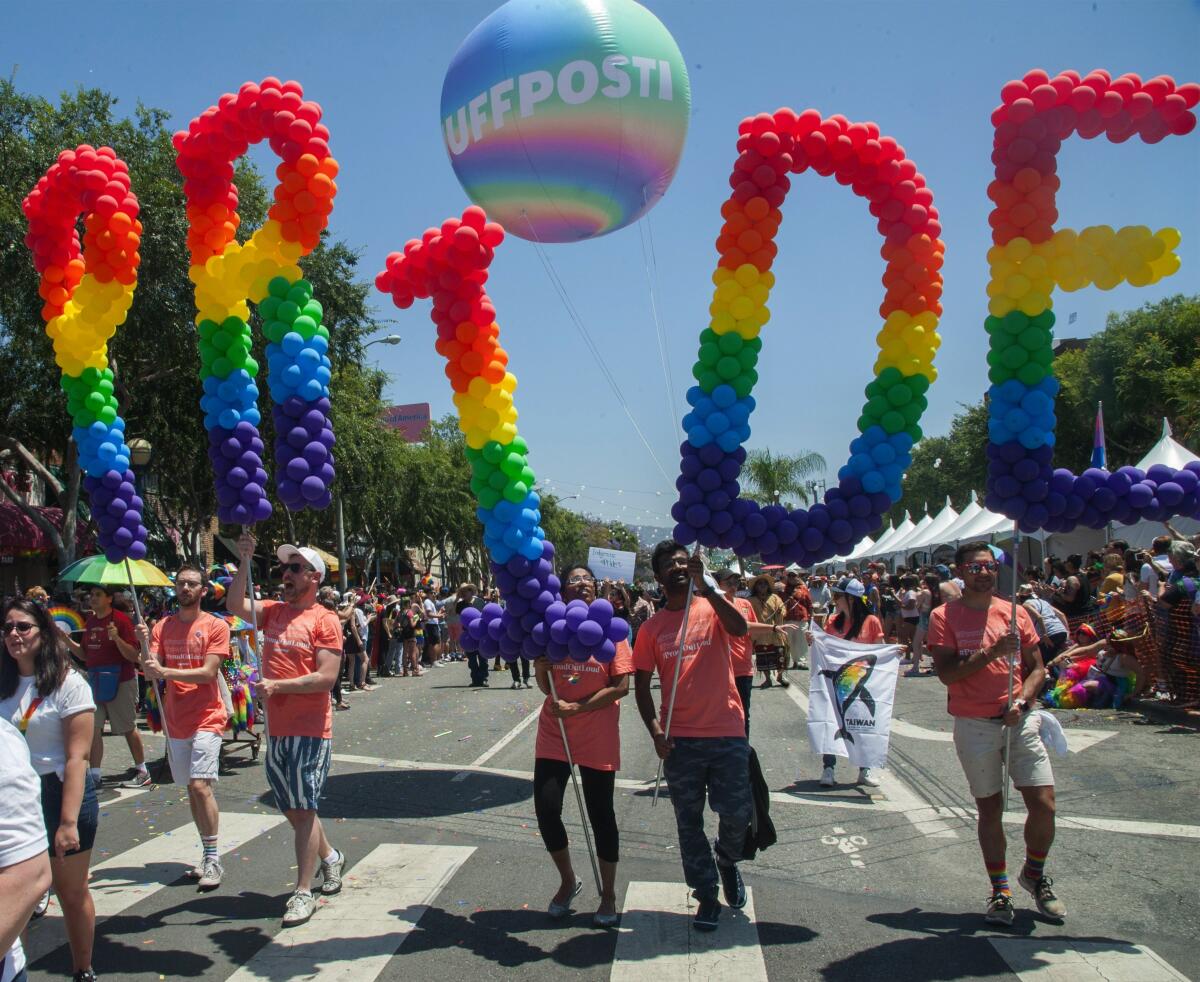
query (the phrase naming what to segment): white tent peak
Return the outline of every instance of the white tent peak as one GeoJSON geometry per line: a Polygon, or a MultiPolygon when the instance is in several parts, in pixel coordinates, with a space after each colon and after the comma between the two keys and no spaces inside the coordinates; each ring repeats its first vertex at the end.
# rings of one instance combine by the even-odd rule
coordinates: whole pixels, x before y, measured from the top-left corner
{"type": "Polygon", "coordinates": [[[1188,463],[1200,460],[1195,454],[1173,439],[1172,430],[1168,419],[1164,417],[1161,437],[1158,441],[1136,465],[1139,469],[1144,471],[1155,465],[1164,465],[1176,470],[1182,469],[1188,463]]]}

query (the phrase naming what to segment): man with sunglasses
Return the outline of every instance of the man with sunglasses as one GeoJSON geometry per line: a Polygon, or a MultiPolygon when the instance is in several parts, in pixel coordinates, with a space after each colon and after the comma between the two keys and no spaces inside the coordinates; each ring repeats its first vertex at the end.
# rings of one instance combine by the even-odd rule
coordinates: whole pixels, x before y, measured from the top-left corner
{"type": "Polygon", "coordinates": [[[208,583],[201,567],[185,562],[174,577],[178,611],[156,622],[151,634],[143,623],[136,627],[140,639],[147,643],[150,654],[143,667],[148,680],[166,682],[164,723],[171,771],[176,784],[186,785],[191,813],[201,838],[202,861],[187,875],[198,882],[199,891],[211,891],[220,885],[223,875],[218,846],[219,810],[212,788],[218,777],[222,736],[228,717],[217,678],[222,661],[230,654],[230,631],[227,622],[201,610],[201,602],[208,591],[208,583]]]}
{"type": "Polygon", "coordinates": [[[987,543],[973,542],[958,547],[955,564],[964,584],[962,596],[932,610],[927,638],[939,679],[947,686],[949,711],[954,718],[953,742],[977,806],[979,843],[992,886],[984,921],[1005,926],[1013,924],[1014,914],[1006,864],[1006,839],[1003,824],[1003,758],[1007,741],[1009,748],[1009,776],[1024,798],[1027,814],[1024,830],[1027,859],[1017,882],[1033,896],[1038,909],[1045,917],[1062,922],[1066,910],[1043,871],[1055,832],[1055,795],[1053,773],[1039,731],[1041,717],[1031,713],[1045,677],[1037,633],[1030,616],[1022,605],[1015,606],[1016,634],[1012,631],[1013,604],[994,595],[999,565],[987,543]],[[1008,690],[1010,658],[1014,660],[1011,698],[1008,690]]]}
{"type": "MultiPolygon", "coordinates": [[[[284,544],[277,551],[283,582],[283,601],[261,601],[258,606],[258,621],[263,640],[262,679],[258,688],[266,706],[268,739],[266,773],[276,804],[294,829],[297,864],[297,888],[287,904],[282,926],[289,927],[308,922],[317,907],[310,887],[319,862],[322,875],[321,893],[327,896],[340,892],[345,856],[328,842],[317,810],[330,765],[332,729],[331,692],[342,662],[342,629],[337,615],[317,602],[318,590],[326,572],[324,562],[314,549],[284,544]]],[[[230,585],[226,600],[227,610],[245,619],[252,617],[247,597],[247,577],[257,541],[245,532],[238,540],[240,566],[230,585]]]]}

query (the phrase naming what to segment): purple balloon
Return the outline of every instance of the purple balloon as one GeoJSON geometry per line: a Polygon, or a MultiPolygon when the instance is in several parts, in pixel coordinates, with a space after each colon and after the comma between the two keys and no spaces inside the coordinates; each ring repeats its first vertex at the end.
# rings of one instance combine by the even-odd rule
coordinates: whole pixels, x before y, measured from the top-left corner
{"type": "Polygon", "coordinates": [[[589,649],[595,648],[605,640],[605,628],[595,621],[591,620],[585,620],[578,627],[576,636],[582,645],[589,649]]]}

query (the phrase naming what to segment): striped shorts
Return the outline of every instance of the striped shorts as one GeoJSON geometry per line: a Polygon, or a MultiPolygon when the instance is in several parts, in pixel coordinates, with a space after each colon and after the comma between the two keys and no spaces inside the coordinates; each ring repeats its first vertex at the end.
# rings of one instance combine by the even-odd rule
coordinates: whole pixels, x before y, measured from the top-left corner
{"type": "Polygon", "coordinates": [[[269,736],[266,760],[266,772],[269,786],[275,798],[276,806],[280,811],[299,810],[316,810],[328,775],[331,758],[331,740],[313,736],[269,736]]]}

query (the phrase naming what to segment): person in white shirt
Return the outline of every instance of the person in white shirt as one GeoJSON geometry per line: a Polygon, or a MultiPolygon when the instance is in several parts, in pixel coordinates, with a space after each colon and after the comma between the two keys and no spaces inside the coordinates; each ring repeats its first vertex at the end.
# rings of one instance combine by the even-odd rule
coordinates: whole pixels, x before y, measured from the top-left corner
{"type": "Polygon", "coordinates": [[[62,906],[76,982],[92,982],[95,977],[91,964],[95,925],[95,910],[88,886],[88,869],[99,818],[96,786],[87,769],[93,734],[95,707],[89,683],[70,668],[65,641],[44,607],[32,601],[17,598],[6,605],[3,614],[4,647],[0,654],[0,718],[16,726],[26,739],[29,760],[40,779],[44,833],[52,851],[50,863],[54,890],[62,906]]]}
{"type": "Polygon", "coordinates": [[[0,720],[0,785],[4,790],[0,800],[0,896],[5,900],[0,906],[0,982],[16,982],[25,978],[25,960],[20,935],[51,881],[45,826],[40,805],[40,782],[29,761],[28,749],[18,730],[5,720],[0,720]]]}
{"type": "Polygon", "coordinates": [[[1173,571],[1173,566],[1170,559],[1169,552],[1172,540],[1170,536],[1161,536],[1153,539],[1152,550],[1152,556],[1149,562],[1143,564],[1139,573],[1139,580],[1142,588],[1148,592],[1152,600],[1157,600],[1163,582],[1167,580],[1173,571]]]}

